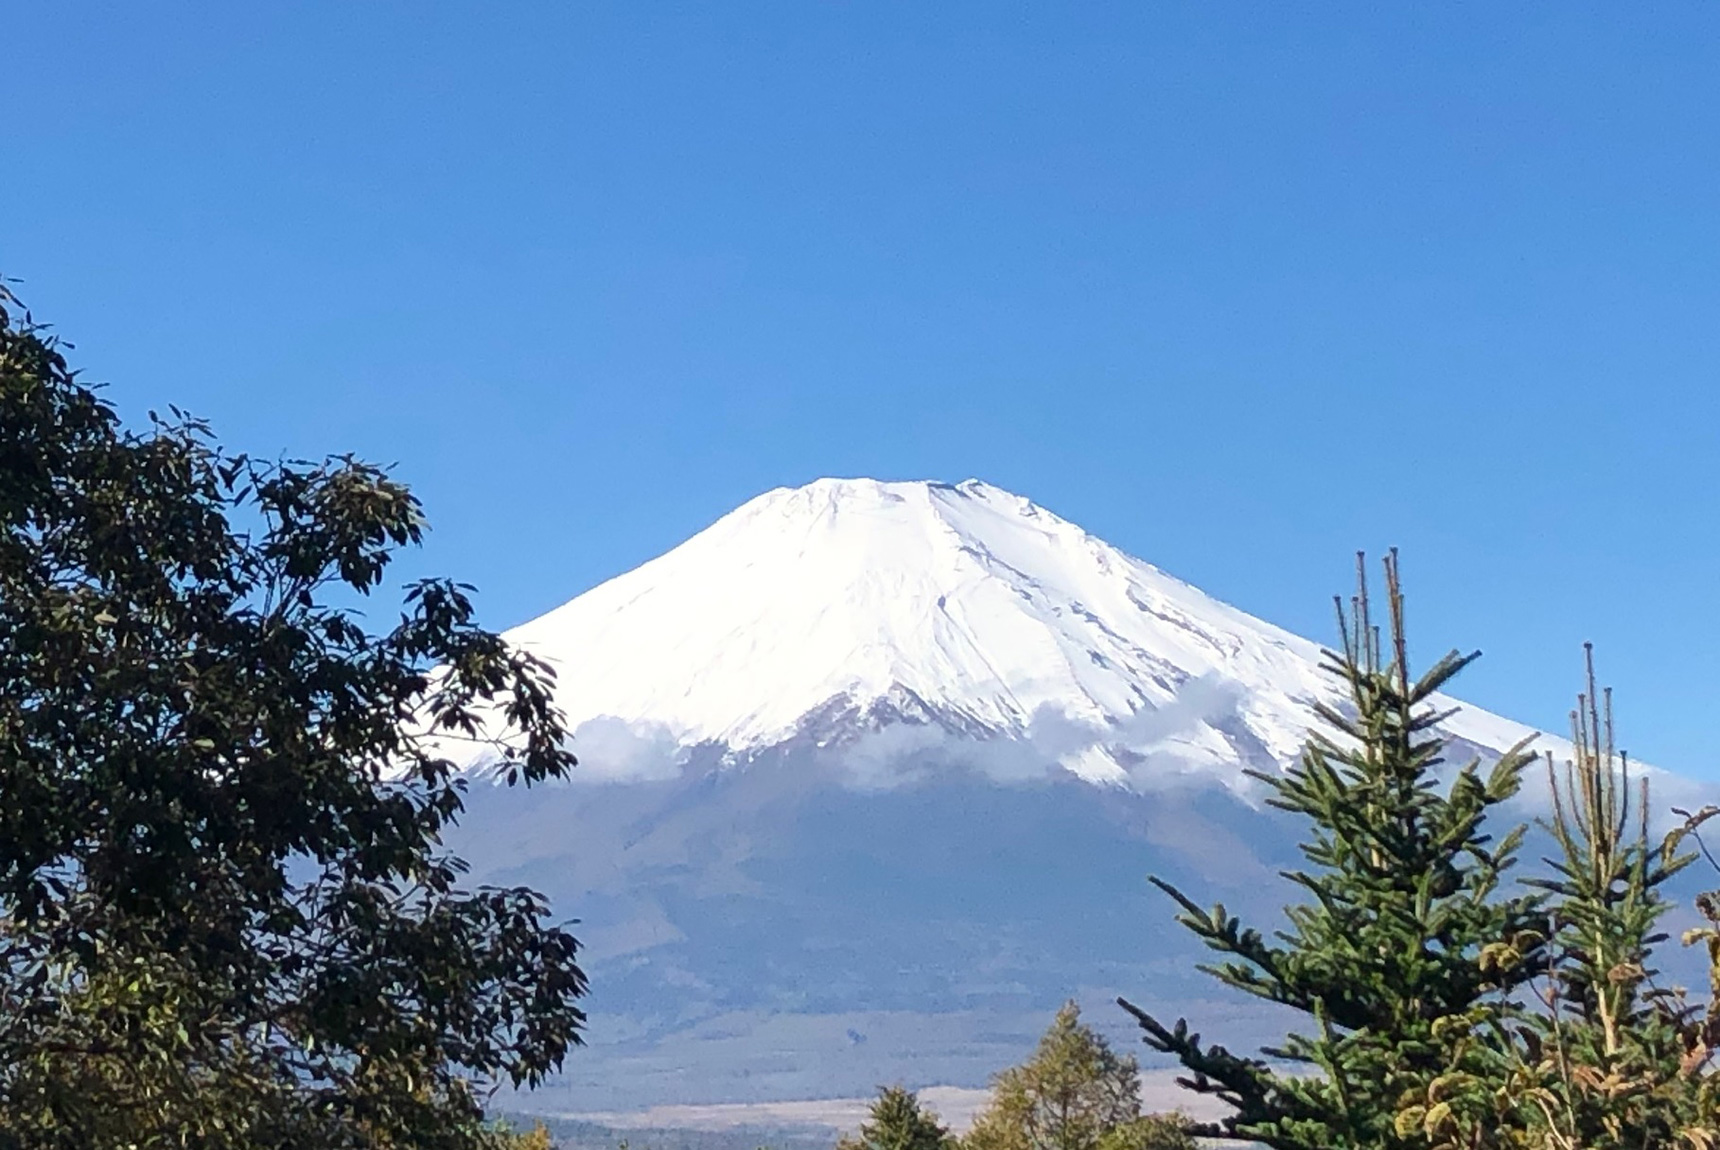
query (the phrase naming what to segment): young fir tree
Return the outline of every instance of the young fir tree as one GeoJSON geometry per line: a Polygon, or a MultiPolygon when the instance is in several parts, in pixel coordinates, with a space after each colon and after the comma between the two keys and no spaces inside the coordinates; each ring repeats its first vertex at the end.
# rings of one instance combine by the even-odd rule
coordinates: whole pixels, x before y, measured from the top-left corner
{"type": "Polygon", "coordinates": [[[897,1085],[882,1088],[871,1106],[868,1121],[862,1124],[857,1137],[844,1137],[837,1143],[837,1150],[950,1150],[952,1143],[950,1133],[933,1112],[923,1107],[915,1093],[897,1085]]]}
{"type": "MultiPolygon", "coordinates": [[[[1681,992],[1664,992],[1655,987],[1651,950],[1667,937],[1658,927],[1670,905],[1660,887],[1696,857],[1676,853],[1684,836],[1696,835],[1708,812],[1694,816],[1658,848],[1650,845],[1648,779],[1637,780],[1635,803],[1628,757],[1616,750],[1610,689],[1598,698],[1591,651],[1587,654],[1588,687],[1571,716],[1574,760],[1560,773],[1549,755],[1547,774],[1554,813],[1545,825],[1559,851],[1549,862],[1554,877],[1528,881],[1549,893],[1546,932],[1552,940],[1547,978],[1536,984],[1535,1006],[1506,1000],[1449,1020],[1440,1030],[1452,1066],[1399,1113],[1400,1130],[1418,1129],[1438,1148],[1516,1147],[1565,1150],[1684,1145],[1706,1148],[1720,1144],[1715,1085],[1707,1070],[1716,1034],[1711,1017],[1687,1005],[1681,992]]],[[[1519,947],[1503,940],[1483,950],[1483,968],[1509,972],[1525,960],[1519,947]]],[[[1713,940],[1713,930],[1698,930],[1686,941],[1713,940]]]]}
{"type": "MultiPolygon", "coordinates": [[[[1533,897],[1501,898],[1497,888],[1523,832],[1517,827],[1496,846],[1482,828],[1487,813],[1516,793],[1528,759],[1521,745],[1509,750],[1485,776],[1474,761],[1440,785],[1441,746],[1433,695],[1477,655],[1448,654],[1418,679],[1409,670],[1395,551],[1385,562],[1390,618],[1389,654],[1371,620],[1364,571],[1347,621],[1340,604],[1341,652],[1328,653],[1329,669],[1348,689],[1348,708],[1316,708],[1329,733],[1314,732],[1298,764],[1284,775],[1255,773],[1271,791],[1271,804],[1308,819],[1313,831],[1302,849],[1310,868],[1286,876],[1313,897],[1287,910],[1288,928],[1271,940],[1216,907],[1209,913],[1168,883],[1152,880],[1184,908],[1179,920],[1229,960],[1203,969],[1235,988],[1304,1013],[1310,1028],[1262,1054],[1306,1068],[1296,1073],[1201,1042],[1182,1019],[1170,1027],[1124,1000],[1151,1046],[1176,1056],[1190,1073],[1183,1085],[1231,1104],[1234,1114],[1200,1133],[1244,1138],[1282,1149],[1425,1146],[1418,1130],[1401,1135],[1395,1121],[1403,1097],[1424,1095],[1427,1081],[1446,1068],[1446,1051],[1432,1040],[1435,1021],[1467,1010],[1493,987],[1476,962],[1483,944],[1522,935],[1541,920],[1533,897]]],[[[1512,978],[1530,978],[1540,957],[1531,948],[1512,978]]]]}
{"type": "Polygon", "coordinates": [[[1670,904],[1659,892],[1661,885],[1695,858],[1676,855],[1676,838],[1663,853],[1649,844],[1647,778],[1642,779],[1633,811],[1628,758],[1616,752],[1610,689],[1598,706],[1591,649],[1587,654],[1588,687],[1571,719],[1576,758],[1561,778],[1548,762],[1555,813],[1548,826],[1560,848],[1551,880],[1535,880],[1552,896],[1555,960],[1550,986],[1554,1000],[1541,1045],[1569,1068],[1557,1075],[1569,1129],[1583,1147],[1669,1145],[1694,1116],[1677,1103],[1689,1069],[1680,1008],[1654,990],[1650,951],[1667,937],[1658,927],[1670,904]]]}
{"type": "Polygon", "coordinates": [[[964,1150],[1192,1150],[1194,1144],[1181,1115],[1142,1115],[1139,1070],[1134,1057],[1117,1055],[1103,1037],[1081,1022],[1078,1005],[1069,1001],[1058,1013],[1029,1061],[996,1075],[992,1100],[963,1141],[964,1150]]]}

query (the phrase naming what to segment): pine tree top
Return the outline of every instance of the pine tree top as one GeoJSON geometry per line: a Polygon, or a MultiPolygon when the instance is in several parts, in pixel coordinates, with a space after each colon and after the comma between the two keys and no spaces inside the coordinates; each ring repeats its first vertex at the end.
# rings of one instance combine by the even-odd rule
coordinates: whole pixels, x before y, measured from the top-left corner
{"type": "MultiPolygon", "coordinates": [[[[1309,1026],[1261,1054],[1319,1070],[1319,1075],[1284,1075],[1259,1058],[1238,1057],[1221,1046],[1204,1046],[1181,1019],[1171,1028],[1123,1000],[1142,1026],[1149,1046],[1176,1055],[1191,1073],[1183,1084],[1231,1103],[1236,1115],[1207,1132],[1252,1138],[1278,1148],[1394,1144],[1391,1126],[1395,1097],[1436,1064],[1429,1033],[1436,1020],[1466,1010],[1497,988],[1497,973],[1483,972],[1477,960],[1482,946],[1532,929],[1541,917],[1533,895],[1501,896],[1498,888],[1524,832],[1518,826],[1496,843],[1484,825],[1488,814],[1516,793],[1529,758],[1525,745],[1514,746],[1485,774],[1477,760],[1451,771],[1444,760],[1435,695],[1479,654],[1448,653],[1418,678],[1410,670],[1396,552],[1385,563],[1389,622],[1386,644],[1372,618],[1365,573],[1358,560],[1358,589],[1348,605],[1338,602],[1340,649],[1327,652],[1326,668],[1347,688],[1345,706],[1315,708],[1320,728],[1311,734],[1300,760],[1284,774],[1255,773],[1270,790],[1270,804],[1308,822],[1303,868],[1285,874],[1307,899],[1286,908],[1287,928],[1269,937],[1244,926],[1221,905],[1206,910],[1167,882],[1152,880],[1179,904],[1181,922],[1226,959],[1202,968],[1231,987],[1292,1008],[1307,1016],[1309,1026]]],[[[1531,978],[1537,955],[1509,977],[1531,978]]]]}
{"type": "Polygon", "coordinates": [[[858,1135],[840,1139],[837,1150],[949,1150],[952,1140],[948,1129],[940,1123],[936,1115],[922,1105],[916,1093],[898,1084],[881,1088],[870,1109],[868,1120],[861,1125],[858,1135]]]}

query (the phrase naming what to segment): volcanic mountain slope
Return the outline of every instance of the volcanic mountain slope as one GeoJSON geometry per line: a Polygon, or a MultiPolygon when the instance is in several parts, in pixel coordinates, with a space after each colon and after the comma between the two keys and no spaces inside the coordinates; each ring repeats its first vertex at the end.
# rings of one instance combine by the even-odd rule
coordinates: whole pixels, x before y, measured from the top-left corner
{"type": "MultiPolygon", "coordinates": [[[[1234,784],[1243,763],[1289,762],[1304,739],[1314,700],[1338,701],[1315,644],[1237,611],[1028,501],[973,479],[960,484],[829,479],[761,495],[670,552],[507,634],[557,667],[559,701],[573,724],[595,723],[585,769],[596,776],[660,766],[661,751],[711,753],[730,762],[797,739],[827,745],[897,726],[931,727],[962,742],[1018,744],[1022,753],[986,764],[995,771],[1064,769],[1091,782],[1151,786],[1154,773],[1202,771],[1234,784]],[[653,762],[631,762],[621,731],[642,741],[653,762]]],[[[1474,708],[1460,707],[1447,728],[1477,746],[1503,748],[1533,731],[1474,708]]],[[[854,760],[860,767],[915,739],[898,739],[854,760]]]]}
{"type": "MultiPolygon", "coordinates": [[[[1283,769],[1300,750],[1317,700],[1342,702],[1314,644],[1222,604],[1024,499],[984,484],[827,480],[761,495],[674,550],[507,634],[554,665],[581,764],[572,783],[527,791],[478,784],[454,845],[472,861],[477,881],[531,884],[579,920],[593,982],[591,1047],[529,1105],[558,1112],[866,1094],[880,1082],[974,1086],[1023,1055],[1060,1001],[1076,995],[1121,1042],[1135,1037],[1109,1001],[1118,992],[1206,1023],[1209,1036],[1243,1048],[1284,1032],[1257,1004],[1222,998],[1192,967],[1204,957],[1143,878],[1155,872],[1268,928],[1292,893],[1280,879],[1301,829],[1262,804],[1243,771],[1283,769]]],[[[1454,755],[1494,755],[1532,730],[1451,701],[1454,755]]]]}

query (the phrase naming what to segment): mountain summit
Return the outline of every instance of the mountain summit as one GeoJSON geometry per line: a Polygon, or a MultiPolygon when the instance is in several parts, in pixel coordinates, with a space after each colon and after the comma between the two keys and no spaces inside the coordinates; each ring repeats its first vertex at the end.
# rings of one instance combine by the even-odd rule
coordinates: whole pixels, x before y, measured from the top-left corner
{"type": "MultiPolygon", "coordinates": [[[[1283,764],[1299,751],[1317,698],[1337,703],[1317,645],[1227,606],[1027,500],[977,480],[956,483],[826,479],[760,495],[668,553],[507,634],[557,668],[559,702],[576,728],[585,724],[582,757],[599,778],[625,774],[638,745],[615,743],[616,724],[650,738],[653,749],[713,748],[729,760],[794,740],[838,744],[895,726],[923,729],[904,745],[922,749],[933,735],[1018,748],[1010,769],[1032,769],[1031,755],[1097,783],[1153,782],[1152,774],[1204,771],[1235,779],[1243,765],[1283,764]]],[[[1448,724],[1451,734],[1496,750],[1530,733],[1529,729],[1464,707],[1448,724]]]]}
{"type": "MultiPolygon", "coordinates": [[[[593,983],[591,1048],[529,1106],[558,1113],[607,1112],[661,1104],[857,1097],[884,1081],[981,1087],[997,1068],[1022,1060],[1056,1008],[1073,994],[1120,1043],[1136,1038],[1130,1020],[1109,1005],[1120,992],[1162,1014],[1213,1017],[1234,1050],[1283,1036],[1261,1002],[1220,993],[1194,969],[1208,955],[1143,876],[1155,873],[1268,929],[1278,921],[1302,826],[1259,800],[1243,771],[1283,769],[1300,750],[1317,701],[1344,704],[1315,644],[1223,604],[1025,499],[986,484],[828,480],[760,495],[677,548],[507,634],[554,665],[581,764],[565,787],[475,787],[451,845],[473,865],[472,881],[530,885],[575,917],[593,983]]],[[[1531,733],[1526,727],[1447,700],[1451,760],[1490,756],[1531,733]]]]}

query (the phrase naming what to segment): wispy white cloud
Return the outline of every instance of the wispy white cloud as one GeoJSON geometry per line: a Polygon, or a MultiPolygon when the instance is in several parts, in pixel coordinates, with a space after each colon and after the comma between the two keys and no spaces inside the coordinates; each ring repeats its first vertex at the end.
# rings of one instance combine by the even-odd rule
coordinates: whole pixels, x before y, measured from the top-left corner
{"type": "Polygon", "coordinates": [[[1085,719],[1046,705],[1034,713],[1018,735],[979,739],[932,724],[896,724],[871,731],[842,746],[837,757],[847,783],[863,790],[881,789],[910,784],[939,768],[965,769],[1005,784],[1032,782],[1072,772],[1097,781],[1123,782],[1139,790],[1163,790],[1195,776],[1209,782],[1217,772],[1228,786],[1237,784],[1236,756],[1219,732],[1237,714],[1242,695],[1237,687],[1214,676],[1190,679],[1170,701],[1157,708],[1143,708],[1120,725],[1085,719]],[[1202,754],[1202,743],[1219,754],[1202,754]]]}
{"type": "Polygon", "coordinates": [[[600,716],[579,724],[571,734],[573,748],[580,764],[570,777],[575,783],[605,783],[662,781],[676,778],[683,768],[683,755],[677,740],[667,728],[657,724],[633,723],[612,716],[600,716]]]}

